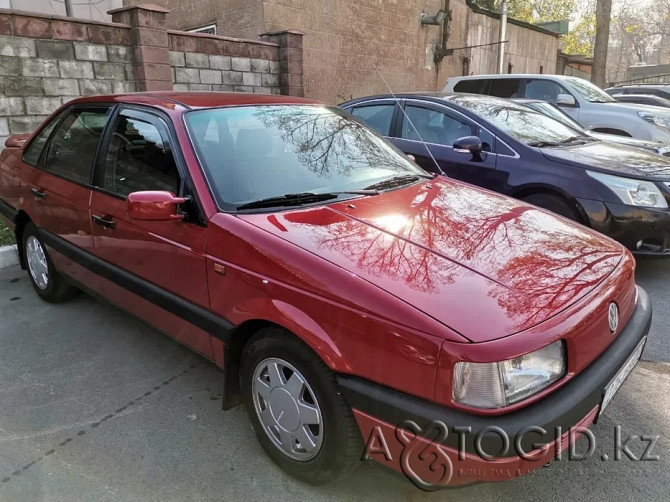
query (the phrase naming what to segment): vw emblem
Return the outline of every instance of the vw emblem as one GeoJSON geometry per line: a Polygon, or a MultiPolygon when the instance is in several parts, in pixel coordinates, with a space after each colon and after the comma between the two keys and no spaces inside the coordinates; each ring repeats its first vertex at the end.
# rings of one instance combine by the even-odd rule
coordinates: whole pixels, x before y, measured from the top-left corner
{"type": "Polygon", "coordinates": [[[618,309],[617,305],[612,301],[609,305],[608,317],[609,325],[610,330],[614,333],[618,326],[619,316],[618,309]]]}

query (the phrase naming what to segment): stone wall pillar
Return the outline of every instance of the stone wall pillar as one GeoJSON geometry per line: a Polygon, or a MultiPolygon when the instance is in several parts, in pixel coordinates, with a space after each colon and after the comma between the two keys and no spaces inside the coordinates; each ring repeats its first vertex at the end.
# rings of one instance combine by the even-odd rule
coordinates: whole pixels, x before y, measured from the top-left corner
{"type": "Polygon", "coordinates": [[[279,82],[281,94],[286,95],[304,97],[303,76],[303,39],[304,33],[297,30],[285,30],[266,33],[260,36],[271,42],[276,43],[279,47],[279,82]]]}
{"type": "Polygon", "coordinates": [[[172,71],[170,66],[167,27],[167,16],[169,10],[156,5],[137,5],[124,7],[107,12],[112,15],[112,22],[121,23],[131,26],[131,41],[137,80],[137,91],[149,91],[172,90],[172,71]]]}

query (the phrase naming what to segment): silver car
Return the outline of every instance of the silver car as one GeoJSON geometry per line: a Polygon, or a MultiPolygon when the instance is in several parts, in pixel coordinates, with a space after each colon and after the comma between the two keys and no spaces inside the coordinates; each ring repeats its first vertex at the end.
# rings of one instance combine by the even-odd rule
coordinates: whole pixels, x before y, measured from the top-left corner
{"type": "Polygon", "coordinates": [[[625,136],[610,134],[593,132],[586,129],[555,105],[546,101],[535,99],[514,99],[514,101],[550,117],[564,124],[588,135],[604,141],[608,141],[642,149],[661,155],[670,156],[670,144],[653,141],[637,139],[625,136]]]}
{"type": "Polygon", "coordinates": [[[653,141],[670,142],[670,110],[648,105],[620,103],[595,85],[583,79],[569,76],[537,74],[502,74],[455,77],[449,78],[443,91],[451,92],[485,94],[506,98],[516,98],[539,99],[555,104],[588,130],[600,133],[614,134],[653,141]]]}

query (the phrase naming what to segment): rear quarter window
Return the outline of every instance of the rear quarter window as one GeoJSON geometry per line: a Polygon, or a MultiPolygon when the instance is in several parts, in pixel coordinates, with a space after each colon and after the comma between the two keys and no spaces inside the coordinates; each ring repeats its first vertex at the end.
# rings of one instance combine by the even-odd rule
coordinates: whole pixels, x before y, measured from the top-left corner
{"type": "Polygon", "coordinates": [[[487,85],[488,80],[484,79],[479,79],[477,80],[464,80],[457,83],[454,87],[454,92],[464,93],[483,94],[485,93],[484,90],[486,83],[487,85]]]}

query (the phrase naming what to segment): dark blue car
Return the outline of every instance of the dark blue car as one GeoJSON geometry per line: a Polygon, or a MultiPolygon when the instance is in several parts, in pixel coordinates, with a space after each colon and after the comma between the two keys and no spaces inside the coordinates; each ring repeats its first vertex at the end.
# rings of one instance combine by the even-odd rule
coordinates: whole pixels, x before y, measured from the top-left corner
{"type": "Polygon", "coordinates": [[[619,241],[635,252],[645,254],[670,254],[670,159],[643,150],[596,139],[526,107],[508,100],[487,96],[437,92],[373,96],[347,101],[340,106],[382,134],[404,152],[415,157],[417,163],[425,169],[511,196],[550,210],[595,229],[619,241]]]}

